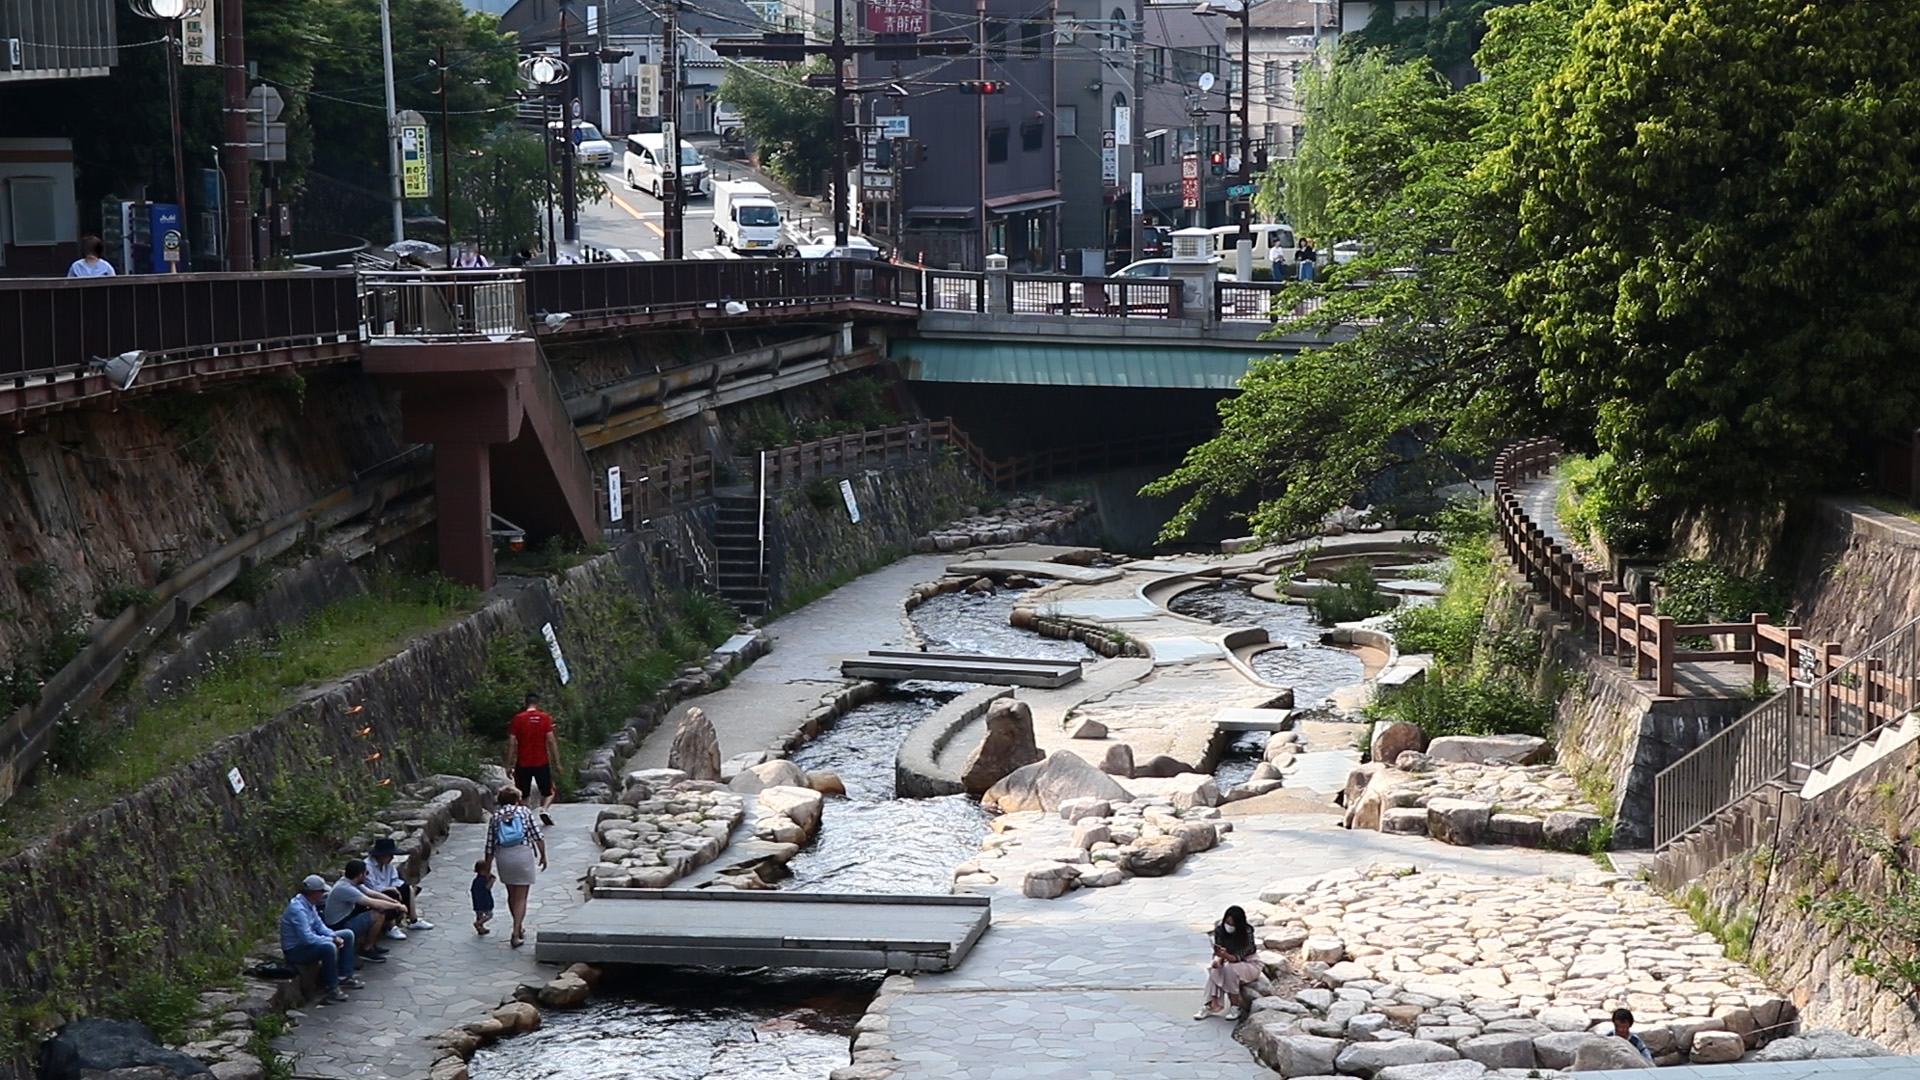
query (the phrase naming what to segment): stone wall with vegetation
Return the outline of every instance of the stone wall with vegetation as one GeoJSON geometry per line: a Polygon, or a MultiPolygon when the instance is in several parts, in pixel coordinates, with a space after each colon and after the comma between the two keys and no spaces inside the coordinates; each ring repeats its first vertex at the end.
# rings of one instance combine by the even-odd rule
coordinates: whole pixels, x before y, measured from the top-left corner
{"type": "Polygon", "coordinates": [[[1920,867],[1910,840],[1920,828],[1920,752],[1910,745],[1834,790],[1811,801],[1768,793],[1743,851],[1686,880],[1661,881],[1703,926],[1727,942],[1730,956],[1744,957],[1775,986],[1788,987],[1807,1027],[1832,1026],[1876,1041],[1898,1053],[1920,1053],[1920,1013],[1913,1003],[1920,994],[1920,883],[1912,876],[1920,867]]]}
{"type": "MultiPolygon", "coordinates": [[[[473,595],[431,582],[448,617],[359,671],[286,688],[285,706],[231,735],[178,748],[182,757],[132,790],[113,791],[147,748],[109,741],[88,767],[35,780],[75,799],[93,799],[100,808],[84,815],[34,808],[32,787],[5,808],[0,834],[0,1076],[25,1075],[22,1057],[34,1034],[81,1013],[146,1019],[191,1002],[194,992],[233,976],[245,951],[262,937],[298,876],[314,871],[395,788],[423,774],[472,771],[501,752],[496,736],[529,687],[543,690],[574,759],[632,716],[658,689],[732,629],[731,615],[716,602],[679,593],[642,545],[629,544],[526,585],[475,610],[473,595]],[[552,623],[573,677],[563,688],[539,629],[552,623]],[[228,775],[236,768],[245,787],[236,793],[228,775]]],[[[238,651],[166,706],[216,711],[239,707],[223,697],[232,665],[295,662],[296,648],[277,655],[238,651]]],[[[372,597],[353,597],[315,613],[316,620],[379,616],[375,602],[398,603],[393,585],[374,582],[372,597]]],[[[193,742],[198,726],[174,734],[177,744],[193,742]]]]}
{"type": "Polygon", "coordinates": [[[1794,583],[1793,600],[1810,640],[1839,642],[1847,653],[1857,651],[1920,614],[1920,523],[1860,502],[1825,498],[1817,504],[1814,522],[1808,529],[1794,583]]]}

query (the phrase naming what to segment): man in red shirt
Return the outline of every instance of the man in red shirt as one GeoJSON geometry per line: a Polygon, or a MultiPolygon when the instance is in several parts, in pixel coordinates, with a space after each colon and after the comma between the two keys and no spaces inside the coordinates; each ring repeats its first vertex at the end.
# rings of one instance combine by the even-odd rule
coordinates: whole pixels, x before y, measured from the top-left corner
{"type": "Polygon", "coordinates": [[[524,796],[526,806],[540,812],[542,824],[551,826],[554,822],[544,811],[544,804],[553,800],[552,770],[558,766],[558,740],[552,717],[539,707],[540,699],[538,693],[528,692],[524,709],[511,719],[507,739],[506,765],[524,796]]]}

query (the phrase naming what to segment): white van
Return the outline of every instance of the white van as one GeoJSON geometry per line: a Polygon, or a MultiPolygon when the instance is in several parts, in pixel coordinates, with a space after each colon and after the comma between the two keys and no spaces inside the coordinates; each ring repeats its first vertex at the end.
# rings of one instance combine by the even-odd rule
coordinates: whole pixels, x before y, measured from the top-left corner
{"type": "MultiPolygon", "coordinates": [[[[623,162],[623,170],[628,188],[648,192],[658,198],[662,195],[662,166],[667,161],[664,135],[657,133],[628,135],[623,162]]],[[[686,198],[698,198],[708,193],[708,168],[696,148],[681,140],[679,149],[680,163],[678,172],[682,193],[686,198]]]]}
{"type": "MultiPolygon", "coordinates": [[[[1283,267],[1294,264],[1297,241],[1291,226],[1283,223],[1256,223],[1251,226],[1253,237],[1252,252],[1254,268],[1272,268],[1277,259],[1283,267]]],[[[1221,258],[1224,265],[1231,266],[1235,263],[1239,228],[1237,224],[1211,228],[1213,253],[1221,258]]]]}

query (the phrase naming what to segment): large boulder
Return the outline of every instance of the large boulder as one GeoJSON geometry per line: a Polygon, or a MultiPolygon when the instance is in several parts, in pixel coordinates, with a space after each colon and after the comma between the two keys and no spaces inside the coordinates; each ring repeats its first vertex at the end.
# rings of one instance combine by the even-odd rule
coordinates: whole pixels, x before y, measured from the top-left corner
{"type": "Polygon", "coordinates": [[[1541,1069],[1564,1070],[1570,1069],[1577,1049],[1589,1039],[1602,1037],[1583,1032],[1554,1032],[1533,1037],[1536,1066],[1541,1069]]]}
{"type": "Polygon", "coordinates": [[[1453,845],[1472,846],[1483,842],[1486,837],[1491,815],[1491,804],[1474,800],[1450,798],[1434,798],[1427,805],[1429,835],[1436,839],[1453,845]]]}
{"type": "Polygon", "coordinates": [[[1455,1044],[1460,1055],[1494,1069],[1533,1069],[1536,1063],[1532,1037],[1523,1033],[1495,1033],[1460,1038],[1455,1044]]]}
{"type": "Polygon", "coordinates": [[[687,710],[679,722],[668,754],[668,767],[684,772],[689,779],[718,781],[721,776],[722,761],[717,733],[701,708],[694,707],[687,710]]]}
{"type": "Polygon", "coordinates": [[[1249,1041],[1256,1057],[1283,1077],[1325,1076],[1333,1073],[1335,1060],[1344,1043],[1339,1039],[1293,1033],[1291,1018],[1259,1024],[1250,1034],[1249,1041]]]}
{"type": "Polygon", "coordinates": [[[1191,766],[1167,755],[1161,754],[1152,757],[1141,763],[1136,764],[1133,775],[1137,777],[1160,778],[1168,778],[1195,771],[1191,766]]]}
{"type": "Polygon", "coordinates": [[[1188,821],[1175,825],[1170,834],[1178,840],[1188,854],[1203,852],[1211,849],[1219,842],[1219,832],[1214,824],[1203,821],[1188,821]]]}
{"type": "Polygon", "coordinates": [[[1350,771],[1343,789],[1337,799],[1337,804],[1352,810],[1369,785],[1374,775],[1391,765],[1375,762],[1355,766],[1350,771]]]}
{"type": "Polygon", "coordinates": [[[1561,810],[1550,813],[1546,819],[1543,828],[1543,839],[1546,846],[1568,851],[1586,851],[1590,847],[1593,833],[1601,827],[1603,819],[1596,814],[1580,811],[1561,810]]]}
{"type": "Polygon", "coordinates": [[[1025,872],[1022,884],[1023,895],[1032,898],[1051,899],[1062,895],[1072,888],[1079,874],[1078,867],[1056,862],[1042,862],[1031,865],[1025,872]]]}
{"type": "Polygon", "coordinates": [[[1176,870],[1188,852],[1182,840],[1172,837],[1153,837],[1119,849],[1118,858],[1122,869],[1135,876],[1146,877],[1166,876],[1176,870]]]}
{"type": "Polygon", "coordinates": [[[1487,1067],[1479,1062],[1464,1059],[1453,1061],[1390,1066],[1375,1074],[1374,1080],[1477,1080],[1488,1072],[1487,1067]]]}
{"type": "MultiPolygon", "coordinates": [[[[1366,775],[1363,790],[1347,802],[1346,828],[1360,830],[1378,830],[1383,813],[1394,806],[1394,790],[1414,779],[1411,775],[1392,768],[1370,769],[1366,775]]],[[[1351,792],[1355,777],[1350,776],[1348,791],[1351,792]]]]}
{"type": "Polygon", "coordinates": [[[730,789],[743,794],[755,794],[769,787],[809,787],[807,773],[793,762],[783,759],[776,759],[746,767],[733,777],[729,784],[730,789]]]}
{"type": "Polygon", "coordinates": [[[1171,778],[1172,783],[1166,786],[1165,794],[1169,797],[1173,806],[1177,809],[1218,806],[1221,801],[1220,792],[1212,777],[1202,773],[1184,773],[1171,778]]]}
{"type": "Polygon", "coordinates": [[[824,798],[822,794],[809,788],[794,786],[778,786],[766,788],[756,794],[758,814],[763,817],[770,815],[785,816],[797,824],[810,836],[819,826],[824,798]]]}
{"type": "Polygon", "coordinates": [[[1388,1067],[1452,1061],[1461,1057],[1456,1051],[1440,1044],[1416,1039],[1404,1039],[1390,1042],[1353,1043],[1338,1055],[1335,1062],[1338,1072],[1371,1078],[1388,1067]]]}
{"type": "Polygon", "coordinates": [[[1520,734],[1505,734],[1488,736],[1446,736],[1433,740],[1425,751],[1431,759],[1437,762],[1479,764],[1497,761],[1523,765],[1543,764],[1551,758],[1551,747],[1544,738],[1520,734]]]}
{"type": "Polygon", "coordinates": [[[1544,823],[1542,819],[1525,814],[1503,813],[1493,813],[1489,821],[1488,830],[1488,840],[1492,843],[1524,847],[1542,847],[1544,840],[1544,823]]]}
{"type": "Polygon", "coordinates": [[[1131,747],[1125,743],[1113,743],[1108,745],[1099,765],[1101,771],[1110,775],[1126,778],[1131,778],[1134,774],[1134,763],[1131,747]]]}
{"type": "Polygon", "coordinates": [[[968,757],[961,771],[961,784],[968,795],[981,796],[1016,769],[1039,762],[1046,756],[1036,745],[1030,705],[1014,698],[999,698],[992,703],[986,716],[986,732],[981,742],[968,757]]]}
{"type": "Polygon", "coordinates": [[[1403,721],[1378,721],[1374,727],[1370,744],[1370,760],[1390,764],[1397,763],[1400,754],[1405,751],[1422,751],[1426,748],[1428,740],[1423,730],[1418,725],[1403,721]]]}
{"type": "Polygon", "coordinates": [[[1642,1056],[1636,1048],[1624,1039],[1601,1035],[1579,1045],[1575,1051],[1571,1069],[1577,1071],[1599,1071],[1655,1068],[1653,1063],[1642,1056]]]}
{"type": "Polygon", "coordinates": [[[1694,1064],[1718,1064],[1739,1061],[1746,1052],[1745,1040],[1738,1033],[1730,1031],[1703,1031],[1695,1035],[1689,1055],[1690,1062],[1694,1064]]]}
{"type": "Polygon", "coordinates": [[[1131,801],[1131,794],[1110,776],[1100,771],[1072,752],[1063,750],[1049,755],[1045,760],[1016,769],[988,788],[982,797],[982,805],[1008,813],[1031,810],[1056,813],[1062,803],[1079,798],[1105,799],[1115,804],[1131,801]]]}
{"type": "Polygon", "coordinates": [[[1815,1028],[1794,1036],[1777,1039],[1755,1052],[1750,1060],[1758,1062],[1789,1061],[1835,1058],[1862,1058],[1887,1056],[1889,1051],[1871,1040],[1855,1036],[1833,1028],[1815,1028]]]}
{"type": "Polygon", "coordinates": [[[147,1068],[150,1075],[180,1077],[209,1075],[208,1067],[194,1058],[163,1046],[151,1029],[139,1023],[85,1018],[66,1023],[43,1048],[41,1076],[46,1080],[77,1080],[119,1069],[147,1068]]]}

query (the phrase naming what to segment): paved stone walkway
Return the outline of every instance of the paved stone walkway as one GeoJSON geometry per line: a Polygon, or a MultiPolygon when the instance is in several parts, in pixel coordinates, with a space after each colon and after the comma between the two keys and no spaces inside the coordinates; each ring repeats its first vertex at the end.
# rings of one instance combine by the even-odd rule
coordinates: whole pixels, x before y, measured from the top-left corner
{"type": "MultiPolygon", "coordinates": [[[[1887,1057],[1667,1067],[1651,1074],[1657,1080],[1920,1080],[1920,1056],[1887,1057]]],[[[1569,1075],[1573,1080],[1647,1080],[1650,1074],[1644,1070],[1579,1071],[1569,1075]]]]}
{"type": "Polygon", "coordinates": [[[1586,858],[1524,849],[1415,846],[1379,834],[1341,830],[1336,816],[1315,814],[1245,817],[1220,847],[1191,859],[1172,877],[1134,880],[1122,888],[1078,890],[1056,900],[1032,900],[1018,895],[1018,880],[975,890],[994,897],[994,925],[956,973],[916,977],[913,990],[891,1009],[885,1045],[899,1057],[901,1076],[910,1080],[1050,1080],[1074,1077],[1134,1080],[1271,1080],[1272,1074],[1235,1041],[1228,1023],[1190,1019],[1203,991],[1208,950],[1203,935],[1227,904],[1253,902],[1262,886],[1277,879],[1384,861],[1466,873],[1568,876],[1594,868],[1586,858]]]}
{"type": "MultiPolygon", "coordinates": [[[[496,884],[493,932],[485,937],[474,934],[469,890],[473,865],[484,853],[485,825],[455,824],[447,841],[434,854],[434,871],[425,878],[419,911],[436,929],[411,933],[407,941],[383,941],[390,949],[388,963],[360,968],[368,988],[351,992],[349,1003],[305,1009],[298,1027],[275,1043],[279,1052],[296,1056],[295,1076],[333,1080],[415,1080],[426,1077],[435,1052],[426,1039],[445,1028],[475,1020],[510,997],[521,982],[545,982],[554,971],[534,963],[532,939],[517,951],[508,945],[512,925],[503,888],[496,884]]],[[[577,804],[553,807],[554,827],[546,831],[549,867],[530,894],[527,924],[530,935],[561,911],[583,902],[578,884],[600,852],[590,833],[599,805],[577,804]]]]}

